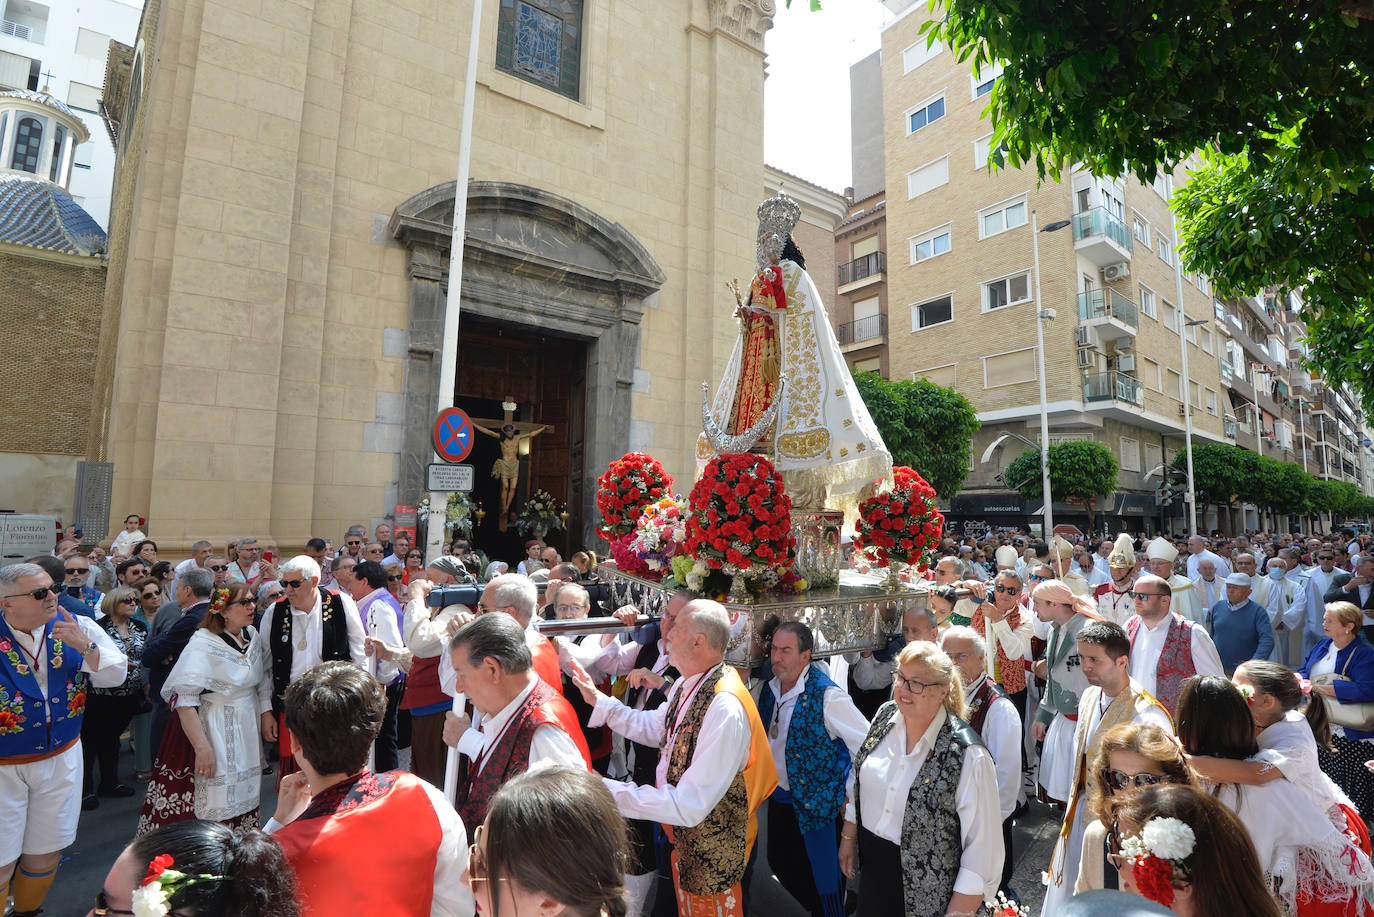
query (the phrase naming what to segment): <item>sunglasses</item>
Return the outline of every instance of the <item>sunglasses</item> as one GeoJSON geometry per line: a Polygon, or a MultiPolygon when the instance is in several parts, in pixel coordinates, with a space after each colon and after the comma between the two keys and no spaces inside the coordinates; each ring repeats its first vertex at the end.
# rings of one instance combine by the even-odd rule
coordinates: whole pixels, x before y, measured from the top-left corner
{"type": "Polygon", "coordinates": [[[396,582],[404,580],[404,575],[388,575],[388,582],[396,582]]]}
{"type": "Polygon", "coordinates": [[[1100,773],[1103,780],[1114,791],[1119,792],[1130,787],[1135,788],[1160,785],[1170,783],[1170,779],[1166,776],[1143,773],[1131,775],[1116,769],[1104,768],[1100,773]]]}
{"type": "Polygon", "coordinates": [[[97,917],[106,917],[106,915],[134,915],[136,911],[130,910],[111,908],[108,903],[108,897],[103,889],[96,893],[93,912],[97,917]]]}
{"type": "Polygon", "coordinates": [[[118,603],[124,605],[136,605],[138,600],[133,597],[125,597],[127,598],[120,599],[118,603]]]}
{"type": "Polygon", "coordinates": [[[160,592],[156,590],[149,592],[145,592],[141,594],[141,597],[145,599],[154,598],[160,598],[160,592]]]}
{"type": "Polygon", "coordinates": [[[347,545],[358,545],[362,544],[360,540],[349,540],[344,543],[347,545]]]}
{"type": "Polygon", "coordinates": [[[292,589],[299,588],[304,582],[304,580],[286,580],[284,579],[280,581],[282,586],[288,589],[292,589]]]}
{"type": "Polygon", "coordinates": [[[1010,595],[1018,595],[1021,591],[1020,587],[1006,586],[1002,584],[997,584],[995,587],[995,591],[999,593],[1004,593],[1010,595]]]}
{"type": "Polygon", "coordinates": [[[42,601],[50,595],[60,595],[62,591],[62,587],[56,584],[51,585],[27,592],[7,595],[3,598],[15,598],[28,596],[38,601],[42,601]]]}
{"type": "Polygon", "coordinates": [[[215,572],[222,572],[227,571],[229,565],[209,565],[209,569],[215,572]]]}
{"type": "Polygon", "coordinates": [[[422,560],[424,555],[417,553],[412,553],[407,555],[407,559],[418,559],[422,560]]]}
{"type": "MultiPolygon", "coordinates": [[[[481,839],[484,833],[485,825],[479,825],[474,832],[474,843],[470,845],[468,856],[468,879],[470,887],[476,882],[489,881],[490,878],[485,856],[480,846],[481,839]]],[[[498,881],[506,881],[504,877],[498,881]]]]}
{"type": "Polygon", "coordinates": [[[88,573],[90,568],[84,567],[78,567],[76,568],[66,568],[65,573],[70,576],[75,574],[88,573]]]}
{"type": "Polygon", "coordinates": [[[246,597],[233,601],[227,604],[256,608],[256,603],[254,599],[250,597],[246,597]]]}
{"type": "Polygon", "coordinates": [[[1138,601],[1143,601],[1155,596],[1160,595],[1159,593],[1147,592],[1131,592],[1132,598],[1138,601]]]}

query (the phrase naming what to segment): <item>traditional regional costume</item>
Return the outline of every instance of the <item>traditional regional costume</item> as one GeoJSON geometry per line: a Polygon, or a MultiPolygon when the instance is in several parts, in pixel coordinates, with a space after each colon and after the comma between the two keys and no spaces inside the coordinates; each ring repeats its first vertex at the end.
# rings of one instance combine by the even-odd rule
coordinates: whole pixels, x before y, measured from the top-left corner
{"type": "Polygon", "coordinates": [[[777,786],[777,774],[768,741],[752,698],[733,668],[723,664],[673,683],[666,706],[652,711],[634,711],[613,698],[600,698],[592,719],[593,725],[607,724],[630,740],[662,749],[653,786],[635,786],[607,779],[606,783],[625,817],[653,819],[663,824],[673,847],[671,863],[680,916],[743,917],[743,898],[740,884],[757,831],[755,812],[777,786]]]}
{"type": "Polygon", "coordinates": [[[1124,533],[1119,536],[1107,561],[1110,576],[1108,582],[1095,587],[1093,594],[1099,615],[1104,619],[1124,627],[1126,622],[1134,613],[1132,593],[1134,588],[1130,571],[1134,569],[1136,562],[1132,538],[1124,533]]]}
{"type": "Polygon", "coordinates": [[[983,610],[993,602],[989,600],[975,605],[970,621],[973,628],[985,641],[987,648],[984,659],[984,671],[1005,693],[1017,711],[1025,709],[1027,694],[1027,670],[1025,661],[1030,651],[1033,634],[1032,614],[1018,604],[1000,621],[991,620],[983,610]]]}
{"type": "MultiPolygon", "coordinates": [[[[124,683],[128,660],[110,637],[92,618],[73,617],[99,653],[88,657],[50,636],[55,619],[32,631],[17,631],[0,615],[0,826],[0,863],[16,862],[22,854],[38,855],[58,852],[75,841],[82,795],[83,755],[79,740],[88,686],[112,688],[124,683]]],[[[19,864],[7,889],[0,885],[0,901],[10,892],[16,913],[37,912],[58,868],[34,874],[19,864]]]]}
{"type": "Polygon", "coordinates": [[[785,694],[777,677],[762,686],[758,705],[760,720],[765,724],[779,782],[768,803],[768,861],[782,886],[816,917],[844,917],[844,882],[838,864],[838,830],[844,807],[844,792],[852,759],[868,733],[869,723],[845,691],[836,685],[822,668],[812,663],[785,694]]]}
{"type": "Polygon", "coordinates": [[[295,874],[303,914],[365,914],[371,917],[471,917],[476,906],[465,878],[467,838],[464,824],[437,788],[410,774],[399,772],[374,774],[366,770],[315,795],[302,815],[285,827],[270,819],[265,829],[280,845],[295,874]]]}
{"type": "Polygon", "coordinates": [[[1096,755],[1103,735],[1110,729],[1120,724],[1135,723],[1154,725],[1173,735],[1173,723],[1168,711],[1133,678],[1122,691],[1113,697],[1107,697],[1101,687],[1089,686],[1082,694],[1074,740],[1073,776],[1071,796],[1047,875],[1049,879],[1041,914],[1050,917],[1074,892],[1084,839],[1088,766],[1096,755]]]}
{"type": "MultiPolygon", "coordinates": [[[[443,608],[429,608],[424,598],[416,597],[406,605],[404,630],[405,646],[413,655],[400,707],[409,713],[411,720],[411,771],[434,786],[443,787],[448,749],[441,738],[446,714],[452,708],[453,696],[441,686],[440,673],[441,657],[445,657],[449,622],[456,614],[470,610],[464,605],[450,605],[443,608]]],[[[451,558],[440,558],[441,563],[451,558]]]]}
{"type": "MultiPolygon", "coordinates": [[[[1190,579],[1177,573],[1173,573],[1166,579],[1172,591],[1171,610],[1196,623],[1205,624],[1207,610],[1203,608],[1197,597],[1197,592],[1190,579]]],[[[1178,550],[1171,541],[1158,536],[1149,542],[1146,548],[1146,557],[1148,561],[1163,560],[1173,564],[1178,555],[1178,550]]]]}
{"type": "Polygon", "coordinates": [[[893,701],[880,708],[856,756],[847,789],[846,820],[856,824],[858,857],[861,865],[858,917],[897,917],[944,914],[954,892],[993,899],[1000,881],[1005,853],[999,836],[997,779],[992,758],[973,729],[954,715],[941,711],[907,754],[906,724],[893,701]]]}
{"type": "Polygon", "coordinates": [[[1126,623],[1125,628],[1131,641],[1129,671],[1132,679],[1158,700],[1172,716],[1176,714],[1178,701],[1184,682],[1194,674],[1225,676],[1221,660],[1205,628],[1172,611],[1151,627],[1135,614],[1126,623]]]}
{"type": "Polygon", "coordinates": [[[351,661],[363,669],[367,667],[364,645],[365,632],[352,597],[340,592],[319,587],[313,607],[304,611],[294,608],[287,598],[268,608],[263,615],[261,633],[266,637],[270,661],[271,697],[272,711],[278,722],[279,769],[278,785],[282,776],[300,770],[294,759],[293,746],[284,718],[284,698],[287,687],[309,669],[325,661],[351,661]]]}
{"type": "Polygon", "coordinates": [[[1048,671],[1045,689],[1034,720],[1048,726],[1039,767],[1038,781],[1043,797],[1067,804],[1072,790],[1074,734],[1077,723],[1080,697],[1089,685],[1081,669],[1076,640],[1077,633],[1091,620],[1098,619],[1091,601],[1081,596],[1073,596],[1065,584],[1048,580],[1036,588],[1037,595],[1058,603],[1074,602],[1078,609],[1067,623],[1050,625],[1046,661],[1048,671]]]}
{"type": "Polygon", "coordinates": [[[1049,550],[1052,568],[1061,582],[1068,586],[1075,596],[1090,596],[1094,591],[1087,579],[1073,564],[1074,547],[1063,536],[1055,535],[1049,541],[1049,550]]]}
{"type": "Polygon", "coordinates": [[[202,627],[195,632],[160,691],[172,710],[136,831],[137,837],[169,823],[197,818],[221,822],[240,834],[258,827],[261,775],[260,715],[271,709],[271,682],[265,675],[270,663],[263,638],[251,626],[244,629],[242,644],[227,634],[217,635],[202,627]],[[195,776],[195,754],[176,711],[181,708],[194,708],[214,754],[214,777],[195,776]]]}
{"type": "Polygon", "coordinates": [[[484,821],[490,800],[508,779],[540,765],[563,764],[590,769],[591,762],[587,746],[572,707],[558,690],[535,676],[527,686],[497,714],[482,719],[479,726],[468,730],[460,739],[457,749],[471,760],[466,781],[459,788],[455,805],[465,824],[479,825],[484,821]]]}
{"type": "Polygon", "coordinates": [[[1005,851],[1001,888],[1005,891],[1009,886],[1013,865],[1011,854],[1011,831],[1013,814],[1023,796],[1022,765],[1023,728],[1020,712],[991,678],[985,672],[964,688],[968,723],[979,734],[994,760],[998,787],[999,814],[1002,821],[1003,846],[1005,851]]]}

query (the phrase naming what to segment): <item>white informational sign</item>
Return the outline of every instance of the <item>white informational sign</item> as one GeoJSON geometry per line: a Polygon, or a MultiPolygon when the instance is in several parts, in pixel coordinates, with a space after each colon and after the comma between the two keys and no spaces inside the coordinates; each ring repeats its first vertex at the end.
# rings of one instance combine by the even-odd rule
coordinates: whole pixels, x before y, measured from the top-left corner
{"type": "Polygon", "coordinates": [[[471,492],[474,488],[474,466],[470,464],[456,464],[432,463],[427,466],[427,481],[426,490],[433,492],[471,492]]]}

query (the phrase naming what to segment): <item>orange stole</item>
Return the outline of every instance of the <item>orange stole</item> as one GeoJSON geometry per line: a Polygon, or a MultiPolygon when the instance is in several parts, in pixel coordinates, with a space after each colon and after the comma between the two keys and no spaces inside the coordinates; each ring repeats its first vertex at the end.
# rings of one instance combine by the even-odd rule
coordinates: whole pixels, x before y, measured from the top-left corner
{"type": "Polygon", "coordinates": [[[331,816],[298,820],[274,834],[296,874],[303,914],[366,914],[370,917],[427,917],[431,913],[433,881],[417,881],[417,877],[432,877],[443,832],[432,804],[419,779],[409,774],[398,774],[396,783],[384,796],[331,816]],[[364,877],[365,881],[347,881],[349,876],[364,877]]]}
{"type": "Polygon", "coordinates": [[[734,668],[727,664],[723,674],[716,684],[716,693],[729,692],[739,700],[749,720],[751,732],[750,755],[743,772],[749,807],[749,815],[746,834],[746,852],[752,850],[758,831],[756,812],[777,787],[777,773],[767,735],[752,696],[734,668]]]}

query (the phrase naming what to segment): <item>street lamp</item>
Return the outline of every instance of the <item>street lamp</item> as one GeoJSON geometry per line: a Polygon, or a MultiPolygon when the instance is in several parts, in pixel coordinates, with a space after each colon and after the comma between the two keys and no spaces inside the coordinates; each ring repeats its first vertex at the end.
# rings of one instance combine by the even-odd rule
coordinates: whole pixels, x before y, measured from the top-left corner
{"type": "MultiPolygon", "coordinates": [[[[1254,402],[1242,400],[1240,404],[1251,408],[1253,412],[1255,423],[1256,449],[1257,454],[1262,457],[1263,453],[1262,448],[1262,424],[1259,406],[1254,402]]],[[[1262,528],[1262,511],[1257,503],[1256,505],[1257,519],[1257,527],[1262,528]]]]}
{"type": "Polygon", "coordinates": [[[1044,529],[1043,536],[1047,541],[1053,534],[1053,518],[1048,449],[1049,437],[1045,367],[1043,322],[1046,316],[1041,304],[1039,259],[1038,254],[1038,236],[1040,232],[1054,232],[1070,226],[1071,221],[1064,219],[1053,221],[1041,229],[1038,225],[1037,211],[1032,210],[1031,214],[1033,249],[1033,263],[1035,275],[1035,298],[1037,341],[1037,360],[1040,420],[1040,449],[1042,473],[1042,489],[1044,500],[1044,529]]]}
{"type": "Polygon", "coordinates": [[[1187,476],[1187,490],[1185,498],[1188,505],[1189,521],[1189,534],[1198,533],[1197,523],[1192,446],[1191,405],[1191,384],[1188,361],[1188,351],[1187,328],[1207,324],[1209,320],[1205,319],[1188,320],[1182,306],[1182,289],[1181,268],[1176,265],[1177,289],[1180,312],[1184,319],[1183,326],[1180,330],[1182,381],[1183,391],[1179,392],[1183,397],[1185,428],[1185,445],[1187,476]]]}

